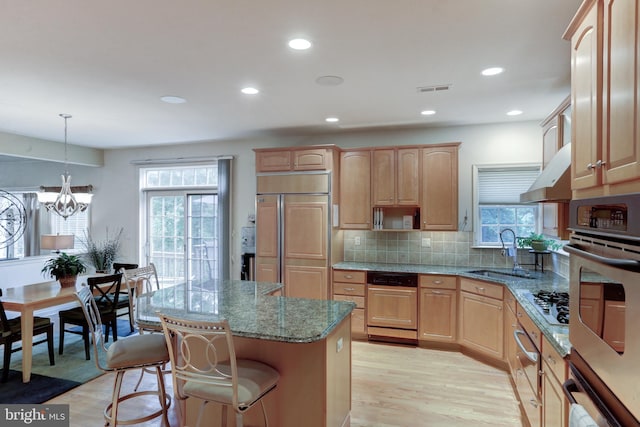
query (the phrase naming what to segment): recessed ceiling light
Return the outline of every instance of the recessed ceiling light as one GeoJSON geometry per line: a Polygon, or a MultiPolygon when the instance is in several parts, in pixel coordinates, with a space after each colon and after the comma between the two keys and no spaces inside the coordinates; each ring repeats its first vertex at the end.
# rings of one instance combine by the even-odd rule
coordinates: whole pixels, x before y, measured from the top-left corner
{"type": "Polygon", "coordinates": [[[311,46],[311,42],[305,39],[297,38],[299,39],[294,39],[290,40],[288,44],[290,48],[297,50],[305,50],[310,48],[311,46]]]}
{"type": "Polygon", "coordinates": [[[491,68],[484,69],[481,73],[482,75],[487,76],[493,76],[501,73],[505,70],[501,67],[489,67],[491,68]]]}
{"type": "Polygon", "coordinates": [[[241,88],[241,92],[248,95],[254,95],[259,93],[259,90],[255,88],[251,87],[246,87],[242,89],[241,88]]]}
{"type": "Polygon", "coordinates": [[[339,118],[335,117],[328,117],[324,120],[329,123],[334,123],[339,122],[339,118]]]}
{"type": "Polygon", "coordinates": [[[436,111],[434,110],[424,110],[419,114],[426,116],[432,115],[436,114],[436,111]]]}
{"type": "Polygon", "coordinates": [[[509,116],[515,116],[523,114],[523,111],[519,110],[512,110],[506,113],[509,116]]]}
{"type": "Polygon", "coordinates": [[[160,98],[164,103],[177,104],[186,103],[186,99],[183,98],[178,96],[163,96],[160,98]]]}
{"type": "Polygon", "coordinates": [[[321,76],[316,79],[316,83],[319,85],[326,86],[336,86],[341,84],[345,81],[342,77],[336,76],[327,75],[325,76],[321,76]]]}

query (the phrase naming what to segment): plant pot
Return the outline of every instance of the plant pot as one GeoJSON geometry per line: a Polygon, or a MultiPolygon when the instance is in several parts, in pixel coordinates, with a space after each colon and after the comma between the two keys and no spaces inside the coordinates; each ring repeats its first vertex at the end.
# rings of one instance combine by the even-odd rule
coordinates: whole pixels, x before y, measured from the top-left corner
{"type": "Polygon", "coordinates": [[[547,244],[545,241],[541,240],[533,240],[531,243],[531,248],[535,251],[546,251],[547,249],[547,244]]]}
{"type": "Polygon", "coordinates": [[[65,276],[63,277],[59,277],[58,280],[62,288],[75,287],[76,285],[77,276],[65,276]]]}

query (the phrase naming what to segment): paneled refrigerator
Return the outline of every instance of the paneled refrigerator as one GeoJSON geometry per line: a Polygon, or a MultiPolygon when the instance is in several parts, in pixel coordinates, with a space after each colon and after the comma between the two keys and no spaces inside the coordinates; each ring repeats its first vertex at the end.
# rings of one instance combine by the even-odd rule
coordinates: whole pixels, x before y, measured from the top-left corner
{"type": "Polygon", "coordinates": [[[329,272],[331,253],[330,174],[326,173],[317,174],[294,174],[258,176],[256,203],[256,281],[280,282],[284,284],[284,295],[288,297],[323,299],[329,299],[329,272]]]}

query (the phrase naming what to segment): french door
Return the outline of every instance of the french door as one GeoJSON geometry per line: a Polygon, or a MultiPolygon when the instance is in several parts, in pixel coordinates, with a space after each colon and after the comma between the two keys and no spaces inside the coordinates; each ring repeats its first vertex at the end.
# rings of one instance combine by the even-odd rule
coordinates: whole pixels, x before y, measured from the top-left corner
{"type": "Polygon", "coordinates": [[[199,282],[218,278],[218,259],[217,212],[218,195],[210,192],[192,192],[176,190],[174,191],[148,191],[146,195],[146,248],[145,252],[147,263],[154,263],[158,272],[161,287],[169,286],[187,281],[199,282]]]}

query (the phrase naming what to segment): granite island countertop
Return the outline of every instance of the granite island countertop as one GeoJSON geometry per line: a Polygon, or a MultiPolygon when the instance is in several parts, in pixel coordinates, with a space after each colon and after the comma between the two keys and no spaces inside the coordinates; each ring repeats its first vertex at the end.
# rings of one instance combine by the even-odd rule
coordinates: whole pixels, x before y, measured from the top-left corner
{"type": "Polygon", "coordinates": [[[488,270],[506,273],[510,273],[512,269],[502,268],[486,268],[474,266],[461,267],[451,266],[408,264],[373,263],[359,262],[341,262],[333,265],[334,269],[370,271],[407,272],[422,274],[435,274],[454,275],[504,284],[512,293],[520,304],[561,356],[566,357],[570,351],[571,345],[568,338],[569,333],[568,326],[552,325],[544,318],[530,301],[524,297],[528,290],[534,293],[540,290],[564,292],[569,292],[569,280],[553,272],[530,271],[530,278],[525,278],[505,275],[504,277],[487,277],[478,273],[471,273],[475,271],[488,270]]]}
{"type": "Polygon", "coordinates": [[[282,288],[282,284],[274,283],[232,280],[213,280],[202,283],[188,283],[165,288],[143,295],[138,299],[137,318],[146,323],[159,323],[158,312],[186,319],[207,321],[226,318],[235,336],[293,343],[307,343],[321,340],[328,336],[351,312],[356,305],[351,302],[292,298],[269,295],[282,288]]]}

